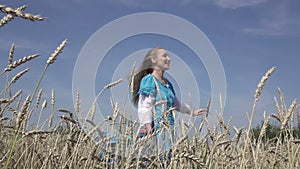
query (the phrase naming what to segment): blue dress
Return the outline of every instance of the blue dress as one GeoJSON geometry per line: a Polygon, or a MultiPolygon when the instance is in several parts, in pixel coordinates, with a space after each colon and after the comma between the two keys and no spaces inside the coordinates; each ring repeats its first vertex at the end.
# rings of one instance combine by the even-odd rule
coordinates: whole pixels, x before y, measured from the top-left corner
{"type": "Polygon", "coordinates": [[[170,156],[171,144],[174,143],[174,117],[172,109],[174,108],[176,95],[175,94],[174,89],[171,83],[167,79],[165,84],[164,84],[155,78],[152,74],[148,74],[142,78],[138,94],[141,94],[155,96],[155,110],[153,113],[153,122],[155,130],[158,132],[156,136],[156,140],[158,151],[169,151],[168,156],[170,156]]]}

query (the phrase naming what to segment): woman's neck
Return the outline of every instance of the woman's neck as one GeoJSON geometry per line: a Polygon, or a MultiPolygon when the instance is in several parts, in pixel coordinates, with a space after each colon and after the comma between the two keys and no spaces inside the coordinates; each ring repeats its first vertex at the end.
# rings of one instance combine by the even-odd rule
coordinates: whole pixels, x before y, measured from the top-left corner
{"type": "Polygon", "coordinates": [[[164,71],[158,69],[154,69],[152,73],[153,76],[157,79],[164,83],[165,83],[164,76],[164,71]]]}

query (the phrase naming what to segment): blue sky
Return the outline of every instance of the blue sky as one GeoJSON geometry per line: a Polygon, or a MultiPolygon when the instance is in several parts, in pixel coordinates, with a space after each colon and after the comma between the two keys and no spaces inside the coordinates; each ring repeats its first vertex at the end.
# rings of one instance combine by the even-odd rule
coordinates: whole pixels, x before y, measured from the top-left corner
{"type": "MultiPolygon", "coordinates": [[[[56,92],[56,108],[67,108],[73,110],[72,81],[73,73],[76,61],[83,46],[93,34],[107,24],[119,18],[132,14],[144,12],[156,12],[170,14],[181,18],[193,24],[204,33],[213,45],[222,62],[226,79],[226,87],[227,91],[224,115],[226,119],[232,117],[234,126],[247,126],[246,113],[251,111],[254,93],[257,85],[264,73],[273,66],[278,67],[274,73],[267,82],[256,110],[254,123],[258,123],[262,120],[264,109],[268,114],[275,113],[274,96],[278,97],[277,87],[281,88],[285,95],[287,107],[291,104],[293,99],[298,99],[300,94],[299,88],[300,84],[299,76],[300,30],[300,1],[296,0],[192,0],[172,1],[118,0],[91,0],[87,1],[79,0],[58,1],[48,0],[26,0],[20,1],[12,0],[10,1],[0,1],[0,4],[4,4],[15,8],[25,4],[29,5],[26,12],[40,14],[47,19],[42,22],[31,22],[17,18],[0,29],[0,67],[5,68],[7,61],[7,57],[11,43],[16,44],[15,60],[24,56],[39,53],[40,57],[30,63],[26,63],[23,68],[30,67],[30,71],[14,86],[18,88],[24,88],[27,92],[32,91],[48,57],[63,39],[67,38],[69,43],[54,64],[50,66],[41,85],[45,90],[44,99],[49,99],[52,87],[56,92]]],[[[158,46],[164,47],[174,54],[180,56],[194,73],[199,86],[200,106],[205,106],[208,98],[210,98],[210,80],[204,65],[200,62],[194,62],[196,56],[183,44],[169,37],[145,34],[129,38],[115,45],[103,60],[103,64],[98,67],[95,91],[99,92],[103,86],[112,80],[112,73],[124,57],[128,56],[136,51],[158,46]]],[[[106,92],[99,104],[106,104],[111,92],[106,92]]],[[[169,23],[156,25],[162,28],[169,23]]],[[[177,65],[171,65],[174,70],[177,65]]],[[[126,25],[119,30],[126,29],[126,25]]]]}

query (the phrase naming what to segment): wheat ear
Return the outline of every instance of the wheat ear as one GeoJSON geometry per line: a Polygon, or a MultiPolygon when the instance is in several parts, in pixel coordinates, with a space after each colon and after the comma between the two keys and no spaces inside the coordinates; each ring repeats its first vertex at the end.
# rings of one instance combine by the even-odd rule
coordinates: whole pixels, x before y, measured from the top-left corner
{"type": "Polygon", "coordinates": [[[281,132],[286,126],[288,121],[290,120],[291,116],[292,115],[297,103],[296,104],[296,99],[294,99],[288,110],[288,111],[285,117],[284,118],[280,128],[281,132]]]}
{"type": "Polygon", "coordinates": [[[94,102],[91,109],[89,113],[89,117],[87,118],[91,121],[95,120],[94,119],[96,110],[97,104],[98,103],[94,102]]]}
{"type": "Polygon", "coordinates": [[[13,62],[14,63],[9,64],[8,67],[4,69],[4,72],[6,72],[10,71],[20,65],[39,56],[39,54],[33,54],[35,55],[26,56],[18,60],[13,62]]]}
{"type": "Polygon", "coordinates": [[[14,16],[12,14],[8,14],[2,18],[0,22],[0,27],[2,27],[9,22],[14,19],[14,16]]]}
{"type": "Polygon", "coordinates": [[[135,74],[135,69],[136,65],[135,67],[136,63],[137,62],[134,62],[132,67],[131,70],[129,77],[129,84],[131,96],[133,93],[134,82],[135,74]]]}
{"type": "Polygon", "coordinates": [[[29,71],[29,68],[27,68],[17,74],[13,77],[10,83],[10,86],[13,82],[14,83],[22,76],[29,71]]]}
{"type": "Polygon", "coordinates": [[[67,43],[67,39],[66,39],[63,41],[62,42],[57,48],[54,52],[54,54],[53,52],[49,58],[48,57],[47,63],[48,65],[53,64],[55,60],[56,60],[58,55],[61,53],[62,53],[62,51],[67,43]]]}
{"type": "MultiPolygon", "coordinates": [[[[265,118],[263,125],[260,132],[258,140],[259,140],[259,143],[261,141],[266,132],[267,127],[269,126],[270,116],[269,116],[265,118]]],[[[264,112],[264,117],[266,113],[267,112],[264,112]]]]}
{"type": "Polygon", "coordinates": [[[38,93],[36,101],[36,104],[35,106],[37,109],[40,103],[41,98],[43,93],[43,89],[42,87],[38,93]]]}
{"type": "Polygon", "coordinates": [[[19,7],[14,11],[21,12],[25,11],[25,9],[29,6],[26,5],[24,5],[19,7]]]}
{"type": "Polygon", "coordinates": [[[18,132],[20,127],[21,127],[23,119],[25,115],[28,111],[27,108],[28,110],[28,106],[30,102],[30,96],[29,94],[25,100],[20,112],[18,114],[16,121],[16,133],[18,132]]]}
{"type": "Polygon", "coordinates": [[[300,129],[300,113],[299,108],[298,106],[297,113],[297,117],[298,121],[297,119],[298,126],[298,129],[300,129]]]}
{"type": "Polygon", "coordinates": [[[123,80],[124,79],[120,79],[118,80],[113,82],[103,87],[105,88],[102,89],[106,90],[122,82],[123,80]]]}
{"type": "Polygon", "coordinates": [[[24,5],[16,9],[16,10],[10,7],[6,7],[5,5],[1,5],[0,7],[0,11],[2,11],[4,13],[11,14],[11,15],[20,17],[24,19],[27,19],[33,21],[41,21],[45,19],[39,15],[34,15],[30,13],[23,13],[24,11],[27,7],[28,6],[24,5]]]}
{"type": "Polygon", "coordinates": [[[251,116],[248,119],[249,122],[248,127],[246,134],[245,141],[245,145],[242,153],[242,157],[241,162],[240,169],[244,168],[246,157],[246,152],[248,148],[249,145],[248,144],[250,141],[250,133],[252,125],[252,123],[254,115],[254,111],[256,107],[256,105],[258,101],[261,94],[261,92],[267,80],[275,70],[276,67],[271,67],[273,68],[269,69],[261,79],[258,85],[257,84],[257,89],[256,89],[254,97],[255,97],[254,102],[252,108],[251,116]]]}
{"type": "Polygon", "coordinates": [[[54,132],[55,131],[51,131],[39,130],[31,130],[33,131],[29,131],[25,133],[24,133],[23,137],[29,137],[35,135],[49,134],[54,132]]]}
{"type": "Polygon", "coordinates": [[[261,94],[261,92],[267,80],[271,75],[274,71],[276,67],[271,67],[273,68],[269,69],[261,79],[261,80],[257,86],[257,88],[255,92],[255,101],[259,101],[258,100],[261,94]]]}
{"type": "Polygon", "coordinates": [[[48,122],[48,126],[51,127],[52,127],[52,124],[55,112],[54,110],[55,102],[55,92],[52,88],[51,95],[51,114],[48,122]]]}
{"type": "Polygon", "coordinates": [[[12,64],[13,57],[15,48],[15,46],[16,45],[12,44],[9,52],[8,63],[8,67],[11,63],[12,64]]]}
{"type": "Polygon", "coordinates": [[[80,111],[80,92],[78,89],[76,95],[76,100],[75,111],[77,114],[78,115],[80,111]]]}

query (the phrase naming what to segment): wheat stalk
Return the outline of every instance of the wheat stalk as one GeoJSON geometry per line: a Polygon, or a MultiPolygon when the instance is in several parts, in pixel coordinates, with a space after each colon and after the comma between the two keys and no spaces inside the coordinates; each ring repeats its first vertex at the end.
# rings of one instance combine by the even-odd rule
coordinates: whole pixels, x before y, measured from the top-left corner
{"type": "Polygon", "coordinates": [[[60,116],[56,116],[59,117],[64,120],[68,121],[74,124],[77,124],[77,121],[72,118],[68,117],[64,115],[60,116]]]}
{"type": "Polygon", "coordinates": [[[282,120],[279,116],[278,118],[278,115],[274,114],[271,114],[271,117],[279,121],[280,122],[284,121],[283,120],[283,118],[282,120]]]}
{"type": "Polygon", "coordinates": [[[242,161],[240,167],[240,169],[243,169],[245,164],[245,160],[246,152],[248,149],[249,144],[250,140],[250,133],[252,125],[252,123],[254,115],[254,111],[256,107],[256,105],[258,101],[262,91],[263,87],[268,79],[275,70],[276,67],[271,67],[273,68],[269,69],[261,79],[258,85],[257,84],[257,89],[256,89],[254,97],[255,97],[252,109],[251,115],[248,120],[249,122],[248,128],[246,134],[245,141],[245,145],[242,154],[242,161]]]}
{"type": "Polygon", "coordinates": [[[122,82],[123,80],[124,79],[120,79],[118,80],[113,82],[103,87],[105,88],[102,89],[106,90],[122,82]]]}
{"type": "Polygon", "coordinates": [[[5,5],[1,5],[0,10],[1,11],[4,13],[10,14],[15,12],[15,10],[14,9],[10,7],[6,7],[5,5]]]}
{"type": "MultiPolygon", "coordinates": [[[[282,112],[280,108],[279,103],[276,97],[274,97],[275,105],[277,113],[279,117],[277,118],[282,119],[282,112]]],[[[281,121],[280,119],[279,121],[281,121]]]]}
{"type": "Polygon", "coordinates": [[[18,114],[16,121],[16,127],[15,131],[18,132],[21,127],[22,122],[24,117],[28,110],[27,111],[30,100],[30,95],[28,95],[24,102],[20,112],[18,114]]]}
{"type": "Polygon", "coordinates": [[[0,29],[2,27],[9,22],[14,19],[14,16],[12,14],[8,14],[2,18],[0,22],[0,29]]]}
{"type": "Polygon", "coordinates": [[[13,57],[15,48],[15,46],[16,45],[12,44],[9,52],[8,65],[8,67],[11,63],[12,64],[13,57]]]}
{"type": "Polygon", "coordinates": [[[2,104],[6,103],[10,103],[14,101],[22,92],[22,90],[19,90],[19,91],[15,93],[15,95],[10,98],[1,98],[0,101],[1,104],[4,103],[2,104]]]}
{"type": "Polygon", "coordinates": [[[196,157],[192,154],[190,154],[186,152],[182,152],[182,153],[175,155],[174,160],[181,160],[182,158],[189,159],[195,162],[200,164],[201,163],[199,158],[196,157]]]}
{"type": "Polygon", "coordinates": [[[10,101],[10,99],[8,98],[1,98],[0,101],[1,104],[9,103],[10,101]]]}
{"type": "MultiPolygon", "coordinates": [[[[261,141],[266,132],[267,127],[269,126],[270,116],[266,117],[265,119],[262,127],[258,138],[259,142],[261,141]]],[[[264,114],[266,113],[265,111],[264,114]]]]}
{"type": "Polygon", "coordinates": [[[56,111],[66,113],[70,116],[69,117],[73,119],[74,117],[73,118],[73,114],[70,110],[64,109],[59,109],[56,111]]]}
{"type": "Polygon", "coordinates": [[[298,108],[297,113],[297,117],[298,121],[297,119],[298,126],[298,129],[300,129],[300,112],[298,108]]]}
{"type": "Polygon", "coordinates": [[[51,95],[51,109],[52,111],[48,122],[48,126],[51,127],[52,127],[52,124],[55,112],[54,110],[55,102],[55,92],[52,88],[51,95]]]}
{"type": "Polygon", "coordinates": [[[35,55],[26,56],[18,60],[13,62],[14,63],[9,64],[7,68],[4,69],[4,72],[6,72],[10,71],[18,66],[19,66],[24,63],[28,62],[28,61],[33,59],[39,56],[39,54],[33,54],[35,55]]]}
{"type": "Polygon", "coordinates": [[[37,109],[39,107],[40,101],[43,93],[43,89],[42,87],[38,93],[35,106],[37,109]]]}
{"type": "Polygon", "coordinates": [[[238,128],[235,127],[237,126],[233,126],[233,128],[236,134],[236,139],[235,137],[236,141],[236,145],[238,143],[242,134],[242,129],[243,131],[244,127],[238,129],[238,128]]]}
{"type": "Polygon", "coordinates": [[[47,107],[47,100],[44,100],[42,104],[41,111],[40,109],[38,120],[36,126],[36,128],[38,128],[40,121],[43,110],[47,107]]]}
{"type": "Polygon", "coordinates": [[[131,69],[128,82],[130,83],[128,84],[129,86],[132,85],[132,78],[133,78],[135,73],[136,61],[134,61],[134,62],[131,69]]]}
{"type": "Polygon", "coordinates": [[[277,89],[280,96],[281,106],[281,111],[278,112],[279,115],[282,120],[284,117],[285,112],[286,114],[286,109],[285,98],[283,93],[281,89],[278,87],[277,89]]]}
{"type": "Polygon", "coordinates": [[[261,94],[261,92],[267,80],[271,75],[274,71],[276,67],[271,67],[273,68],[269,69],[261,79],[261,80],[257,86],[257,88],[255,92],[255,101],[257,102],[261,94]]]}
{"type": "Polygon", "coordinates": [[[14,94],[12,98],[11,96],[10,102],[12,102],[18,97],[21,95],[23,91],[21,90],[20,90],[16,92],[15,95],[14,94]]]}
{"type": "Polygon", "coordinates": [[[78,115],[79,115],[80,109],[80,93],[78,89],[76,95],[76,100],[75,111],[77,114],[78,115]]]}
{"type": "Polygon", "coordinates": [[[0,9],[1,13],[4,7],[5,8],[6,5],[4,5],[0,4],[0,9]]]}
{"type": "Polygon", "coordinates": [[[24,133],[23,137],[29,137],[35,135],[40,135],[54,133],[54,131],[50,131],[38,130],[33,130],[29,131],[25,133],[24,133]]]}
{"type": "Polygon", "coordinates": [[[0,10],[2,12],[7,14],[11,14],[11,15],[20,17],[24,19],[28,19],[32,21],[41,21],[45,19],[39,15],[34,15],[30,13],[23,13],[24,11],[27,7],[28,6],[24,5],[16,9],[16,10],[10,7],[6,7],[5,5],[1,5],[0,10]]]}
{"type": "Polygon", "coordinates": [[[55,92],[53,88],[51,91],[51,106],[53,112],[55,108],[55,92]]]}
{"type": "Polygon", "coordinates": [[[87,118],[91,121],[93,121],[95,116],[97,104],[98,103],[94,102],[91,109],[89,113],[89,117],[87,118]]]}
{"type": "Polygon", "coordinates": [[[65,40],[61,42],[61,43],[51,55],[48,59],[47,62],[48,65],[53,64],[56,59],[57,59],[57,57],[61,52],[62,54],[62,51],[67,43],[67,39],[65,39],[65,40]]]}
{"type": "Polygon", "coordinates": [[[133,90],[134,86],[134,82],[135,74],[135,70],[136,60],[133,64],[133,65],[131,69],[131,71],[129,77],[129,81],[128,79],[130,90],[131,96],[133,96],[134,88],[133,90]]]}
{"type": "Polygon", "coordinates": [[[47,63],[44,68],[44,70],[43,70],[41,75],[33,91],[32,96],[30,101],[30,105],[33,100],[39,87],[42,80],[45,74],[47,69],[50,64],[54,63],[54,61],[59,53],[61,53],[63,48],[64,48],[64,47],[66,43],[66,39],[55,51],[52,55],[48,58],[47,63]]]}
{"type": "Polygon", "coordinates": [[[44,110],[47,106],[47,100],[44,100],[42,104],[42,105],[41,109],[44,110]]]}
{"type": "Polygon", "coordinates": [[[282,132],[285,127],[286,127],[287,123],[290,119],[291,115],[292,115],[297,103],[296,104],[296,99],[294,99],[288,110],[288,111],[282,122],[280,129],[282,132]]]}
{"type": "Polygon", "coordinates": [[[13,82],[14,83],[22,76],[29,71],[29,68],[27,68],[23,70],[17,74],[13,77],[10,83],[10,86],[13,82]]]}
{"type": "Polygon", "coordinates": [[[90,130],[82,140],[83,140],[83,142],[87,141],[87,139],[92,137],[93,134],[97,131],[99,127],[103,125],[103,123],[99,123],[99,124],[90,130]]]}
{"type": "Polygon", "coordinates": [[[16,12],[16,13],[25,11],[25,9],[29,6],[26,5],[24,5],[19,7],[15,10],[16,12]]]}
{"type": "MultiPolygon", "coordinates": [[[[94,100],[93,104],[97,104],[96,103],[101,94],[106,90],[122,82],[123,80],[124,79],[120,79],[118,80],[113,82],[103,87],[103,88],[97,95],[94,100]]],[[[79,90],[77,93],[76,104],[76,109],[75,107],[76,112],[80,113],[79,112],[79,90]]],[[[111,105],[113,105],[112,103],[111,105]]]]}

